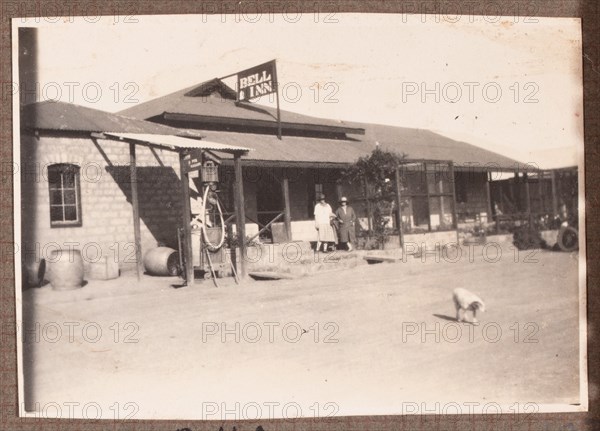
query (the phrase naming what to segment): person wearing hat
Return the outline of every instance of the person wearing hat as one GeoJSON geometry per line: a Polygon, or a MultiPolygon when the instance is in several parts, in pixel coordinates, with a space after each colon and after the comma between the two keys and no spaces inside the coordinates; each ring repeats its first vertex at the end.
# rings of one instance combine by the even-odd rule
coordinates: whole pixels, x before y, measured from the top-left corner
{"type": "Polygon", "coordinates": [[[320,193],[317,197],[318,202],[315,206],[314,212],[315,220],[315,227],[317,230],[318,238],[316,246],[316,251],[320,250],[321,243],[325,244],[323,252],[327,251],[328,242],[336,242],[336,235],[331,222],[336,216],[334,215],[331,207],[325,200],[325,195],[320,193]]]}
{"type": "Polygon", "coordinates": [[[352,207],[348,205],[348,200],[345,196],[340,199],[340,207],[336,210],[335,215],[339,223],[338,236],[339,242],[346,243],[348,251],[353,251],[353,246],[352,244],[356,242],[356,237],[355,224],[357,217],[352,207]]]}

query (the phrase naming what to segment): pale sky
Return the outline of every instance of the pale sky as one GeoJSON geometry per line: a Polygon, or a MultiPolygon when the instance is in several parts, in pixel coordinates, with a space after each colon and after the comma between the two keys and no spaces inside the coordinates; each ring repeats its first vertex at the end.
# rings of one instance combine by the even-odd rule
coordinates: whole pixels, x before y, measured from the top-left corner
{"type": "MultiPolygon", "coordinates": [[[[449,17],[454,23],[430,15],[336,14],[325,21],[326,15],[303,14],[296,23],[296,15],[204,15],[136,16],[137,22],[123,23],[124,17],[110,17],[95,23],[66,19],[59,22],[39,22],[39,62],[40,100],[57,99],[114,112],[168,93],[275,59],[281,88],[281,108],[313,116],[427,129],[529,162],[551,167],[576,163],[576,155],[583,147],[582,67],[580,21],[574,18],[537,18],[525,23],[523,17],[449,17]]],[[[17,19],[14,25],[33,25],[17,19]]]]}

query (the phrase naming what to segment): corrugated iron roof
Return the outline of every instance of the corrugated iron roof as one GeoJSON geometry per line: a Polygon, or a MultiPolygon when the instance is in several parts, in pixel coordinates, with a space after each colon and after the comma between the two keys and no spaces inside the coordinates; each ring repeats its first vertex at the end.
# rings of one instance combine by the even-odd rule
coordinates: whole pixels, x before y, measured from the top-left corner
{"type": "Polygon", "coordinates": [[[210,150],[226,152],[246,152],[250,149],[243,147],[213,142],[206,140],[197,140],[171,135],[139,133],[121,133],[107,132],[105,135],[129,141],[138,141],[172,149],[180,148],[210,150]]]}
{"type": "MultiPolygon", "coordinates": [[[[218,80],[214,79],[134,106],[119,112],[120,114],[141,119],[148,119],[165,115],[182,115],[189,116],[190,121],[216,121],[221,118],[229,121],[236,119],[241,122],[256,122],[259,127],[269,124],[276,126],[276,109],[248,102],[236,103],[235,92],[218,80]]],[[[327,129],[331,132],[340,133],[365,133],[360,128],[349,126],[347,122],[309,116],[288,111],[281,110],[281,121],[286,128],[286,123],[290,126],[303,126],[308,130],[312,128],[327,129]]]]}
{"type": "Polygon", "coordinates": [[[524,165],[513,159],[497,153],[462,141],[458,141],[428,130],[367,123],[350,123],[355,126],[365,128],[365,135],[348,135],[354,138],[365,142],[378,143],[384,148],[388,148],[395,151],[406,153],[409,159],[447,160],[452,160],[456,165],[465,166],[499,167],[503,169],[524,169],[524,165]]]}
{"type": "Polygon", "coordinates": [[[92,132],[125,132],[186,136],[199,138],[203,135],[197,131],[175,128],[146,121],[132,118],[78,105],[63,102],[51,101],[45,101],[25,105],[21,110],[21,126],[33,130],[69,131],[92,132]]]}
{"type": "Polygon", "coordinates": [[[371,150],[363,142],[355,141],[285,136],[280,141],[276,136],[270,135],[214,131],[201,131],[210,140],[236,146],[243,145],[253,149],[244,159],[245,164],[249,161],[286,163],[333,164],[346,164],[354,162],[357,158],[366,154],[371,150]]]}
{"type": "Polygon", "coordinates": [[[339,165],[354,163],[359,157],[368,155],[379,145],[382,149],[404,154],[410,159],[443,160],[452,160],[457,167],[477,167],[495,169],[515,169],[520,165],[517,161],[472,145],[451,139],[435,133],[425,130],[373,125],[364,125],[369,136],[361,136],[351,140],[342,140],[285,136],[280,140],[271,135],[251,134],[206,130],[201,132],[209,139],[231,145],[244,145],[254,150],[243,158],[244,163],[260,164],[265,162],[290,164],[339,165]],[[380,139],[372,139],[375,135],[380,139]],[[387,135],[392,132],[392,136],[387,135]]]}
{"type": "MultiPolygon", "coordinates": [[[[427,130],[363,123],[338,121],[311,117],[283,110],[281,116],[284,122],[343,127],[349,140],[286,136],[280,141],[274,136],[258,134],[201,130],[202,134],[215,141],[236,145],[243,145],[256,149],[245,160],[299,163],[353,163],[358,157],[368,154],[378,144],[387,149],[406,154],[410,159],[452,160],[455,164],[463,166],[497,167],[501,169],[515,169],[521,166],[517,161],[494,152],[461,141],[457,141],[427,130]]],[[[186,118],[192,120],[207,121],[208,117],[230,119],[237,119],[275,122],[276,114],[274,109],[258,105],[244,106],[235,103],[235,94],[219,80],[215,79],[126,109],[121,113],[146,119],[171,116],[171,120],[186,118]]]]}
{"type": "Polygon", "coordinates": [[[289,136],[284,135],[282,141],[273,135],[202,130],[180,129],[62,102],[41,102],[25,106],[22,110],[21,125],[32,129],[95,132],[108,132],[124,134],[138,134],[180,136],[198,138],[205,137],[212,141],[214,151],[219,151],[218,144],[225,144],[242,150],[253,149],[244,159],[248,162],[264,162],[298,164],[329,164],[338,165],[354,163],[359,157],[369,154],[378,144],[383,148],[406,154],[409,159],[451,160],[458,166],[478,166],[514,170],[523,167],[515,160],[467,143],[454,140],[427,130],[363,123],[344,123],[352,127],[365,129],[365,135],[349,135],[349,139],[343,140],[289,136]]]}

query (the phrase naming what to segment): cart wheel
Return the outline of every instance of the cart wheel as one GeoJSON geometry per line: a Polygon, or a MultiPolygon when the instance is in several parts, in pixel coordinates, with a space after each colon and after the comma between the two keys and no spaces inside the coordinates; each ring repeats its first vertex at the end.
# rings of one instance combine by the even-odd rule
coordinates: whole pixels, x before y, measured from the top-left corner
{"type": "Polygon", "coordinates": [[[559,246],[562,251],[570,252],[576,250],[578,247],[578,232],[574,227],[568,226],[560,230],[558,237],[557,242],[559,246]]]}
{"type": "Polygon", "coordinates": [[[205,271],[203,275],[203,278],[206,280],[208,280],[212,278],[212,275],[210,271],[205,271]]]}

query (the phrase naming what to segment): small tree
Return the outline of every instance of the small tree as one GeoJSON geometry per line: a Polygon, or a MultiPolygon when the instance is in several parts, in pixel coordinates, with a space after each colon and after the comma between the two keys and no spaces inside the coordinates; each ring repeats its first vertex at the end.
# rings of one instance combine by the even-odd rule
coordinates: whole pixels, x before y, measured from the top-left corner
{"type": "Polygon", "coordinates": [[[355,183],[359,181],[366,181],[370,190],[370,194],[369,199],[374,203],[373,216],[373,235],[382,249],[386,239],[389,235],[389,231],[386,227],[388,221],[388,217],[393,214],[395,198],[396,194],[395,189],[395,171],[397,166],[405,159],[406,155],[383,150],[376,146],[370,155],[359,158],[352,166],[345,170],[343,178],[350,183],[355,183]]]}

